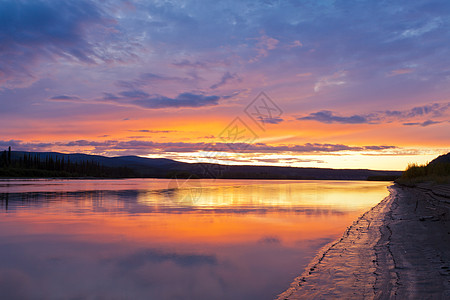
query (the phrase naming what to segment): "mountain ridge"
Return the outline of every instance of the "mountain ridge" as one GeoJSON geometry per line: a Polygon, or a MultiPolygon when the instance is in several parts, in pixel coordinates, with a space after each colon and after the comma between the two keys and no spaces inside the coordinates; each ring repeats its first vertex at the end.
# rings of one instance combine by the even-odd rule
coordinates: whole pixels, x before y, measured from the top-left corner
{"type": "Polygon", "coordinates": [[[305,179],[328,180],[391,180],[401,175],[402,171],[392,171],[361,169],[304,168],[300,167],[237,165],[226,165],[206,163],[189,163],[181,162],[165,158],[147,158],[136,156],[125,156],[109,157],[98,155],[94,155],[79,153],[39,152],[11,151],[12,160],[17,160],[26,156],[39,157],[42,161],[49,158],[69,161],[72,163],[93,162],[105,167],[112,168],[126,168],[131,169],[134,173],[133,177],[169,178],[175,177],[182,178],[212,178],[235,179],[305,179]]]}
{"type": "Polygon", "coordinates": [[[450,151],[449,153],[441,155],[432,160],[429,164],[432,165],[438,163],[450,163],[450,151]]]}

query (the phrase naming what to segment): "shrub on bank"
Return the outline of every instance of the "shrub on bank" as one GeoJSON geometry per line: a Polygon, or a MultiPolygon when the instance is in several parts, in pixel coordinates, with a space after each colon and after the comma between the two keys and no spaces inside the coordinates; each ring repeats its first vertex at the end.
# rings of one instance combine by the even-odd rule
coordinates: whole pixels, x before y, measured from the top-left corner
{"type": "Polygon", "coordinates": [[[395,181],[398,183],[408,185],[414,185],[421,182],[425,182],[429,181],[441,184],[450,183],[450,163],[446,162],[437,162],[433,163],[430,163],[426,165],[409,164],[406,170],[405,170],[400,178],[395,181]]]}

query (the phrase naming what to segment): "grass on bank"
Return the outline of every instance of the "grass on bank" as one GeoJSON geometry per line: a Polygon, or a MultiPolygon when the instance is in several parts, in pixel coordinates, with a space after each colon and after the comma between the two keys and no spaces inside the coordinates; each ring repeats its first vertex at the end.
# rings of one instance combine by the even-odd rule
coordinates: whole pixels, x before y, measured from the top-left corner
{"type": "Polygon", "coordinates": [[[438,184],[450,184],[450,163],[446,162],[439,162],[437,163],[430,163],[426,165],[410,164],[408,165],[407,169],[403,172],[402,176],[394,181],[400,184],[411,186],[415,185],[422,182],[432,182],[438,184]]]}

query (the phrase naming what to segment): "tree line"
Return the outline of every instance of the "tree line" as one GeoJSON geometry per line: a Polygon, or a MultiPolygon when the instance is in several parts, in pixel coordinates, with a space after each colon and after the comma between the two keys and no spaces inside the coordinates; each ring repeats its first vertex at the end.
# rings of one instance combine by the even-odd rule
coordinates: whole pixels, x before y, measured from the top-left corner
{"type": "Polygon", "coordinates": [[[38,154],[26,153],[22,155],[12,155],[11,146],[8,150],[4,150],[0,157],[0,176],[5,177],[110,177],[134,177],[135,175],[132,169],[125,167],[106,167],[92,160],[76,161],[71,161],[69,157],[48,155],[44,157],[38,154]]]}
{"type": "Polygon", "coordinates": [[[11,158],[11,147],[8,148],[8,152],[5,150],[3,151],[1,156],[0,159],[0,167],[4,167],[10,165],[12,161],[11,158]]]}

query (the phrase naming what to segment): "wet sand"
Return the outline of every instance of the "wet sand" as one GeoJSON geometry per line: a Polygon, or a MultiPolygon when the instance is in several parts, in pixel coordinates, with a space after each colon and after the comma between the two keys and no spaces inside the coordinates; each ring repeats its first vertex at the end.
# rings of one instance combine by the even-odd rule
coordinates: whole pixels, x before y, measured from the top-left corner
{"type": "Polygon", "coordinates": [[[450,186],[430,186],[424,185],[419,188],[409,188],[396,185],[389,188],[391,194],[352,224],[338,241],[324,247],[307,268],[303,274],[295,279],[290,288],[278,296],[278,299],[450,299],[450,186]]]}

